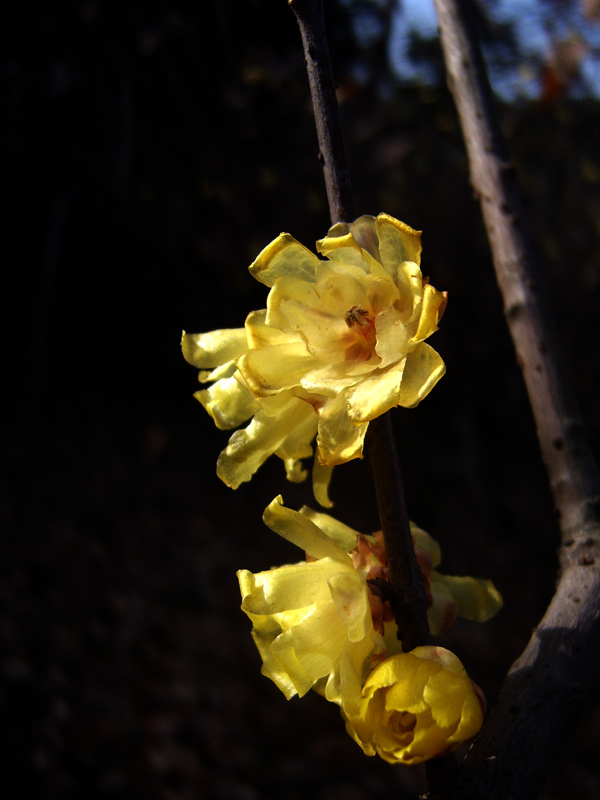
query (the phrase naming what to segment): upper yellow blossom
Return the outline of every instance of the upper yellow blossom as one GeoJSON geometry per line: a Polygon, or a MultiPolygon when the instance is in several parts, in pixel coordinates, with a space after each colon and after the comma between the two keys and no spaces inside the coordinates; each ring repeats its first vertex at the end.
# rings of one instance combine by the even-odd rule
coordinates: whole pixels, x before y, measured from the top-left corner
{"type": "Polygon", "coordinates": [[[442,647],[423,646],[406,653],[397,654],[381,662],[366,680],[360,697],[342,707],[347,731],[368,756],[377,754],[390,763],[415,764],[447,753],[478,732],[483,721],[484,701],[482,693],[470,679],[460,661],[454,654],[442,647]]]}
{"type": "Polygon", "coordinates": [[[218,474],[232,488],[247,480],[267,457],[274,452],[285,459],[289,478],[300,479],[304,474],[297,462],[312,453],[311,440],[317,432],[317,458],[321,469],[317,498],[327,504],[326,488],[332,466],[361,456],[368,422],[395,406],[415,407],[430,391],[446,370],[441,357],[423,341],[437,329],[447,298],[429,284],[420,271],[420,233],[385,213],[335,225],[316,247],[324,260],[284,233],[264,249],[249,269],[254,277],[270,288],[266,309],[249,315],[245,328],[184,336],[182,344],[186,360],[202,369],[200,381],[215,381],[211,388],[197,395],[220,427],[232,428],[254,415],[249,427],[234,434],[219,460],[218,474]]]}
{"type": "MultiPolygon", "coordinates": [[[[385,550],[379,536],[364,536],[328,515],[304,507],[300,513],[284,507],[279,496],[266,508],[263,519],[270,528],[305,551],[308,561],[253,574],[245,569],[238,572],[244,610],[253,623],[253,637],[263,660],[262,673],[271,678],[288,698],[297,693],[301,696],[313,688],[331,701],[352,709],[360,695],[365,678],[374,665],[389,655],[402,651],[384,587],[389,580],[385,550]]],[[[438,633],[454,621],[457,612],[470,619],[486,620],[501,607],[501,599],[490,581],[442,576],[430,567],[439,562],[439,548],[433,539],[416,526],[410,525],[420,564],[429,563],[424,579],[428,595],[428,618],[433,632],[438,633]],[[453,613],[447,613],[448,603],[456,603],[453,613]],[[451,596],[456,584],[459,588],[457,598],[451,596]]]]}

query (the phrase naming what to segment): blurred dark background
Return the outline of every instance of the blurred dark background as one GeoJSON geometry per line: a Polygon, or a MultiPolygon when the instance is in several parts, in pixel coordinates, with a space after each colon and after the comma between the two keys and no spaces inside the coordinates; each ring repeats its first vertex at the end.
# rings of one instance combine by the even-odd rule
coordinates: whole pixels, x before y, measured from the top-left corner
{"type": "MultiPolygon", "coordinates": [[[[249,310],[264,307],[266,292],[245,269],[264,246],[285,229],[309,246],[326,233],[329,220],[298,30],[285,0],[45,2],[4,3],[1,16],[5,120],[1,133],[5,196],[3,247],[4,322],[0,569],[0,755],[5,797],[196,800],[417,798],[424,772],[365,758],[345,733],[337,709],[314,695],[288,702],[259,671],[260,665],[239,600],[235,569],[260,570],[301,557],[262,525],[261,511],[279,491],[291,507],[313,502],[309,486],[285,484],[281,462],[274,458],[234,494],[217,480],[213,464],[227,440],[193,398],[197,373],[180,357],[180,332],[240,326],[249,310]]],[[[423,269],[435,286],[450,293],[442,328],[430,342],[447,361],[448,373],[420,408],[394,414],[410,513],[444,548],[443,572],[491,577],[505,596],[505,609],[486,626],[461,622],[445,638],[493,703],[503,676],[527,640],[554,589],[558,535],[527,401],[505,325],[480,215],[469,184],[466,157],[430,20],[410,17],[419,4],[325,0],[330,40],[359,214],[386,211],[423,231],[423,269]]],[[[598,63],[598,2],[506,2],[474,3],[499,99],[502,122],[520,177],[537,246],[543,256],[563,342],[597,453],[600,442],[598,328],[600,293],[600,112],[595,76],[598,63]]],[[[546,799],[599,797],[600,715],[597,686],[580,725],[568,739],[542,796],[546,799]]],[[[378,528],[367,462],[354,462],[333,474],[334,514],[366,533],[378,528]]]]}

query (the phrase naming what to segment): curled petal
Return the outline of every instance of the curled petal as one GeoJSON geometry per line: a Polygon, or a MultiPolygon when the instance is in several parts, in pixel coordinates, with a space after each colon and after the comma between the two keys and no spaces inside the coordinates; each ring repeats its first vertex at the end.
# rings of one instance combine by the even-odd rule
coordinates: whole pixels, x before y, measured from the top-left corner
{"type": "Polygon", "coordinates": [[[414,337],[414,341],[422,341],[427,338],[438,329],[437,324],[442,315],[446,305],[447,299],[446,294],[437,290],[427,283],[423,289],[423,302],[417,330],[414,337]]]}
{"type": "Polygon", "coordinates": [[[414,408],[426,397],[445,372],[445,365],[438,353],[425,343],[421,342],[416,347],[407,357],[401,385],[398,404],[407,408],[414,408]]]}
{"type": "Polygon", "coordinates": [[[333,507],[333,502],[330,500],[328,492],[334,466],[322,465],[318,458],[318,454],[315,453],[312,472],[313,490],[314,497],[322,507],[329,508],[333,507]]]}
{"type": "Polygon", "coordinates": [[[365,423],[379,416],[399,404],[404,373],[407,360],[403,360],[386,370],[382,370],[367,377],[346,392],[348,413],[349,418],[354,425],[365,423]]]}
{"type": "MultiPolygon", "coordinates": [[[[242,594],[242,608],[248,615],[261,616],[270,616],[286,613],[292,610],[304,609],[305,613],[316,604],[322,604],[329,601],[328,578],[340,571],[336,560],[325,558],[310,563],[302,562],[255,574],[242,570],[238,572],[242,594]]],[[[278,625],[286,627],[285,622],[280,619],[278,625]]]]}
{"type": "Polygon", "coordinates": [[[421,232],[413,229],[409,226],[387,214],[383,213],[378,215],[376,225],[381,262],[386,270],[392,275],[397,265],[403,262],[413,262],[420,266],[420,256],[422,251],[421,238],[421,232]]]}
{"type": "Polygon", "coordinates": [[[304,342],[300,341],[264,347],[259,349],[247,350],[237,361],[238,368],[250,390],[258,397],[263,397],[280,392],[298,385],[305,373],[316,366],[317,361],[307,350],[304,342]]]}
{"type": "Polygon", "coordinates": [[[491,618],[502,608],[503,602],[501,595],[490,580],[479,579],[466,576],[445,576],[434,571],[432,579],[432,592],[435,585],[442,586],[446,589],[456,604],[458,616],[474,621],[483,622],[491,618]]]}
{"type": "Polygon", "coordinates": [[[271,288],[278,277],[289,276],[302,280],[309,280],[314,279],[315,271],[319,264],[319,258],[289,234],[283,233],[261,251],[257,258],[249,268],[250,273],[258,280],[271,288]]]}
{"type": "Polygon", "coordinates": [[[325,533],[328,538],[334,542],[346,552],[350,552],[357,546],[358,532],[329,515],[321,512],[316,512],[307,506],[303,506],[299,512],[307,517],[325,533]]]}
{"type": "Polygon", "coordinates": [[[378,368],[382,369],[405,359],[407,353],[408,331],[400,311],[392,307],[388,307],[378,314],[375,323],[377,339],[375,350],[382,360],[378,368]]]}
{"type": "Polygon", "coordinates": [[[220,455],[217,462],[217,474],[230,488],[237,488],[241,483],[248,481],[265,460],[282,446],[292,429],[305,423],[308,417],[314,416],[313,408],[302,400],[293,397],[293,400],[278,417],[270,417],[262,410],[256,413],[248,426],[244,429],[236,431],[230,439],[226,448],[220,455]]]}
{"type": "Polygon", "coordinates": [[[322,463],[330,466],[343,463],[355,458],[362,458],[364,439],[368,427],[366,423],[355,426],[349,418],[345,393],[342,393],[335,398],[329,399],[320,411],[319,415],[317,440],[319,456],[322,463]]]}
{"type": "Polygon", "coordinates": [[[259,410],[259,407],[250,391],[239,383],[234,375],[217,381],[207,389],[196,392],[194,396],[203,406],[214,420],[217,427],[221,429],[232,429],[243,423],[259,410]]]}
{"type": "Polygon", "coordinates": [[[245,328],[238,329],[229,329],[217,330],[207,333],[194,334],[182,333],[181,345],[184,358],[193,366],[202,369],[218,367],[239,357],[248,347],[245,328]]]}
{"type": "Polygon", "coordinates": [[[328,583],[332,598],[342,621],[346,627],[349,642],[359,642],[368,635],[372,625],[366,581],[360,575],[353,571],[347,572],[339,572],[329,578],[328,583]]]}
{"type": "Polygon", "coordinates": [[[431,563],[432,567],[437,567],[441,561],[441,551],[439,545],[432,536],[411,521],[410,526],[411,533],[415,547],[421,548],[427,552],[431,558],[431,563]]]}
{"type": "Polygon", "coordinates": [[[252,311],[248,316],[245,323],[245,328],[247,337],[248,345],[251,349],[256,349],[268,346],[282,344],[293,341],[297,338],[284,333],[279,329],[266,324],[266,319],[267,309],[262,309],[257,311],[252,311]]]}
{"type": "Polygon", "coordinates": [[[328,557],[339,561],[343,568],[352,571],[351,559],[345,551],[334,542],[306,516],[284,506],[282,496],[277,496],[264,511],[263,518],[266,525],[281,536],[306,552],[309,556],[320,559],[328,557]]]}

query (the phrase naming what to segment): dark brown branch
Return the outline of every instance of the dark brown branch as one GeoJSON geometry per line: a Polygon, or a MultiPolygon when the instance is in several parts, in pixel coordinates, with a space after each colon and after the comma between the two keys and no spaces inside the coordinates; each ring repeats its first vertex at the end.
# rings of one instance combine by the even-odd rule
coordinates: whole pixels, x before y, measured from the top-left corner
{"type": "MultiPolygon", "coordinates": [[[[416,561],[405,503],[403,486],[389,417],[385,416],[369,423],[367,447],[375,484],[379,513],[390,569],[391,582],[397,592],[399,600],[394,610],[402,636],[403,648],[409,650],[428,641],[428,632],[425,599],[420,570],[416,561]]],[[[354,205],[340,122],[323,16],[322,0],[288,0],[297,18],[302,38],[332,223],[353,220],[355,216],[354,205]]]]}
{"type": "Polygon", "coordinates": [[[350,177],[341,125],[327,38],[324,23],[322,0],[289,0],[289,4],[296,16],[299,26],[302,39],[314,113],[320,151],[319,156],[323,167],[332,225],[340,221],[352,222],[356,215],[350,177]]]}
{"type": "Polygon", "coordinates": [[[469,5],[463,0],[435,0],[449,85],[455,99],[468,152],[472,183],[481,204],[507,320],[528,392],[562,533],[561,565],[562,575],[554,599],[524,652],[510,670],[498,703],[467,757],[462,772],[484,798],[531,798],[537,795],[552,764],[552,758],[576,716],[581,697],[597,673],[600,660],[600,482],[597,465],[587,439],[584,425],[563,361],[554,322],[546,297],[540,269],[525,229],[525,220],[515,174],[507,157],[482,59],[468,16],[469,5]]]}
{"type": "Polygon", "coordinates": [[[391,583],[398,592],[397,602],[392,604],[393,613],[398,625],[398,634],[405,652],[428,642],[429,632],[426,611],[426,601],[421,572],[415,557],[400,468],[389,413],[368,423],[367,446],[375,488],[380,520],[384,537],[391,583]]]}

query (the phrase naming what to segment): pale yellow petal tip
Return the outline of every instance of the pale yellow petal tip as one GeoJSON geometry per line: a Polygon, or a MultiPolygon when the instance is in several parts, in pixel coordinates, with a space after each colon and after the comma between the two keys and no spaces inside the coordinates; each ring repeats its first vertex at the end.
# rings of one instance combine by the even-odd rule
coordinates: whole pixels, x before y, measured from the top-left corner
{"type": "Polygon", "coordinates": [[[447,753],[477,733],[483,722],[483,711],[479,689],[475,687],[458,658],[445,648],[426,646],[385,659],[370,675],[364,685],[360,705],[354,713],[349,713],[347,708],[341,708],[348,732],[368,756],[376,754],[390,763],[416,764],[447,753]]]}
{"type": "Polygon", "coordinates": [[[422,234],[422,231],[413,229],[412,227],[384,212],[381,212],[377,217],[378,221],[388,222],[402,232],[412,236],[420,238],[422,234]]]}

